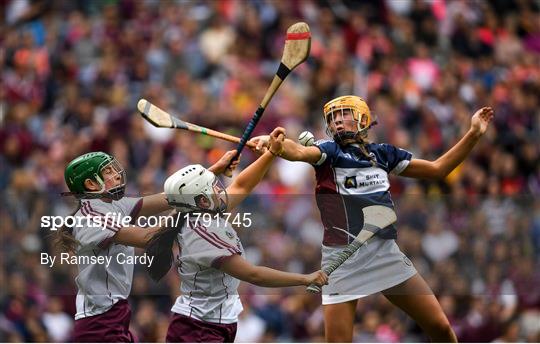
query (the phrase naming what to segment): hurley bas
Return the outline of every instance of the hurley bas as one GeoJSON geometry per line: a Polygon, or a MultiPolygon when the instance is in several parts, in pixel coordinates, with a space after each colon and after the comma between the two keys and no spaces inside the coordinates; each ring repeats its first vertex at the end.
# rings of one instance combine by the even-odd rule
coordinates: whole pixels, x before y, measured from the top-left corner
{"type": "Polygon", "coordinates": [[[61,264],[85,265],[96,264],[104,264],[107,268],[114,259],[116,263],[123,265],[124,264],[142,264],[151,267],[154,258],[145,254],[138,256],[133,256],[120,253],[115,256],[78,256],[63,252],[59,257],[50,255],[42,251],[40,259],[41,265],[46,265],[52,268],[56,262],[57,258],[59,258],[58,263],[61,264]]]}

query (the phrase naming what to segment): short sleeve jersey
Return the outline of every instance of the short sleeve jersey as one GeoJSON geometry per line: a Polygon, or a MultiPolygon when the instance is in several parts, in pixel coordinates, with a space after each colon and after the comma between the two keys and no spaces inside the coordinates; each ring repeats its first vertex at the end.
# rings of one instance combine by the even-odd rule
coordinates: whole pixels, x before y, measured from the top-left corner
{"type": "Polygon", "coordinates": [[[172,308],[173,312],[194,318],[203,321],[226,324],[236,323],[243,308],[237,291],[240,281],[218,269],[224,260],[235,255],[243,255],[244,251],[236,232],[223,218],[218,221],[214,219],[209,227],[202,225],[202,221],[189,220],[184,226],[178,236],[181,251],[180,255],[179,270],[181,281],[181,293],[172,308]]]}
{"type": "Polygon", "coordinates": [[[81,221],[81,226],[73,227],[73,235],[80,245],[77,250],[79,275],[75,279],[78,289],[76,304],[77,312],[74,319],[78,319],[104,313],[118,301],[127,298],[130,292],[133,278],[133,265],[127,264],[120,264],[116,256],[121,255],[125,257],[134,255],[134,248],[127,246],[113,243],[113,237],[121,228],[120,223],[122,218],[126,216],[136,217],[142,205],[142,198],[125,197],[119,200],[113,200],[110,204],[99,199],[83,200],[80,209],[75,213],[75,217],[82,216],[89,220],[81,221]],[[110,264],[94,263],[86,263],[91,261],[92,256],[96,257],[111,257],[110,264]]]}

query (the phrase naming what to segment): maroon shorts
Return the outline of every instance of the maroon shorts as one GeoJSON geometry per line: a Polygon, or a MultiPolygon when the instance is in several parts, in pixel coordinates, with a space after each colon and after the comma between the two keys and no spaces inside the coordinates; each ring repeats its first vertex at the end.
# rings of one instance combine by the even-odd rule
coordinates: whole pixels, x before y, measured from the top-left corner
{"type": "Polygon", "coordinates": [[[73,342],[135,342],[135,336],[129,330],[129,326],[131,315],[131,310],[127,300],[120,300],[110,309],[104,313],[93,316],[83,318],[75,321],[73,342]]]}
{"type": "Polygon", "coordinates": [[[227,324],[220,324],[201,321],[196,319],[179,314],[173,313],[172,319],[167,331],[166,342],[206,342],[210,343],[229,342],[234,342],[237,329],[237,323],[227,324]]]}

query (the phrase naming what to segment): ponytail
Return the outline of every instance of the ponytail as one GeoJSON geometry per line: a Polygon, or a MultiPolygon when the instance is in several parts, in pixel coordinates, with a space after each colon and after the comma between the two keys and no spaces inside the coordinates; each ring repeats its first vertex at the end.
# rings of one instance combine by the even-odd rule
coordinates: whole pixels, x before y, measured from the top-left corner
{"type": "Polygon", "coordinates": [[[370,155],[367,147],[367,143],[363,142],[361,143],[360,144],[360,149],[362,153],[365,157],[369,159],[373,167],[375,167],[377,166],[377,162],[374,156],[375,155],[370,155]]]}
{"type": "MultiPolygon", "coordinates": [[[[76,250],[79,243],[74,237],[72,233],[74,228],[68,227],[64,224],[56,233],[53,240],[53,246],[62,252],[66,252],[72,254],[74,254],[76,250]]],[[[82,205],[81,201],[79,199],[79,203],[77,208],[70,216],[74,215],[78,212],[82,205]]]]}
{"type": "Polygon", "coordinates": [[[375,157],[374,156],[369,154],[370,153],[368,147],[369,142],[357,136],[356,141],[356,142],[359,146],[360,152],[368,159],[369,159],[373,167],[377,167],[377,162],[375,157]]]}
{"type": "Polygon", "coordinates": [[[160,229],[153,235],[148,244],[145,252],[148,256],[153,257],[153,263],[147,267],[147,272],[153,280],[157,282],[163,278],[168,272],[172,266],[173,258],[172,246],[185,223],[185,217],[181,212],[176,215],[180,217],[177,227],[163,227],[160,229]]]}

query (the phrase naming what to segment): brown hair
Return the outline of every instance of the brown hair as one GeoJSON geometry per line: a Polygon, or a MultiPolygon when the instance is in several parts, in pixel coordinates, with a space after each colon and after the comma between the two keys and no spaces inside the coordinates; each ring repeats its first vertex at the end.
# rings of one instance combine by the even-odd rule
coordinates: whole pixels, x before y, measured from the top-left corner
{"type": "MultiPolygon", "coordinates": [[[[56,233],[54,236],[53,243],[54,247],[58,249],[63,252],[67,252],[73,254],[74,254],[76,250],[79,243],[72,234],[73,228],[68,227],[64,224],[56,233]]],[[[77,209],[69,216],[72,216],[77,213],[77,211],[81,208],[82,204],[80,200],[77,209]]]]}
{"type": "Polygon", "coordinates": [[[177,227],[162,227],[153,235],[148,244],[145,251],[146,255],[153,257],[153,263],[147,267],[147,272],[153,280],[157,282],[163,278],[171,268],[173,260],[173,256],[172,247],[174,242],[177,241],[177,237],[185,223],[185,218],[183,213],[178,213],[180,220],[177,227]]]}
{"type": "Polygon", "coordinates": [[[365,157],[369,159],[373,167],[374,165],[374,168],[377,164],[377,162],[374,156],[369,154],[370,153],[368,147],[366,146],[370,143],[365,139],[363,139],[359,137],[357,137],[356,140],[356,142],[359,146],[359,148],[361,152],[365,157]]]}

